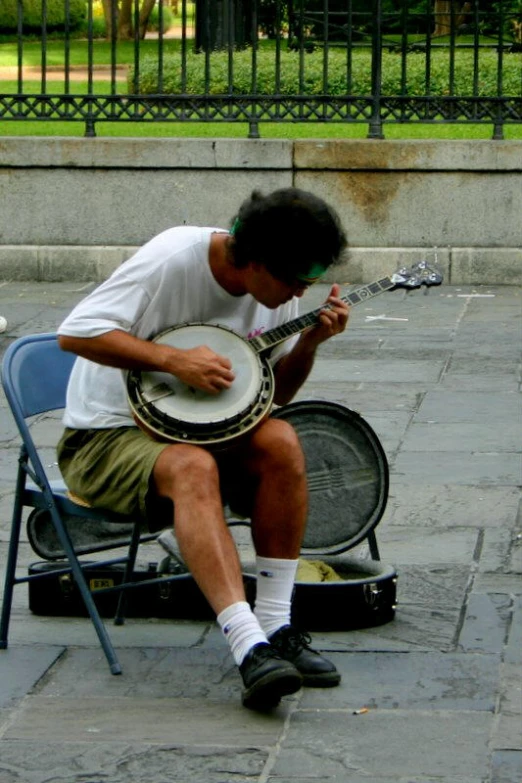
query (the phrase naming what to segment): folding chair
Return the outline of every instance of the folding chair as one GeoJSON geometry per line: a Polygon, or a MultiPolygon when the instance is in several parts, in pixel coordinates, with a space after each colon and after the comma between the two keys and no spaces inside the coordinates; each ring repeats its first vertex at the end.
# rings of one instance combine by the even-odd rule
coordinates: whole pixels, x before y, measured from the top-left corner
{"type": "MultiPolygon", "coordinates": [[[[139,544],[154,539],[154,535],[141,535],[142,521],[78,504],[69,497],[64,482],[48,479],[30,430],[27,420],[39,414],[64,408],[67,384],[75,356],[60,350],[56,334],[40,334],[21,337],[10,345],[5,354],[2,365],[2,384],[22,440],[20,449],[7,562],[0,629],[0,649],[6,649],[14,585],[48,577],[45,572],[16,577],[17,562],[23,511],[27,507],[46,511],[64,552],[64,568],[52,572],[54,577],[64,574],[72,574],[96,632],[113,674],[121,674],[121,667],[87,582],[85,574],[91,567],[102,567],[119,563],[125,564],[122,584],[100,589],[96,593],[120,591],[115,620],[116,624],[123,624],[125,590],[138,587],[132,580],[139,544]],[[110,523],[126,524],[130,534],[126,541],[127,551],[124,556],[100,562],[81,562],[74,547],[65,522],[72,517],[110,523]]],[[[139,587],[162,582],[175,577],[150,578],[139,583],[139,587]]],[[[110,541],[106,547],[97,547],[94,551],[116,548],[110,541]]]]}

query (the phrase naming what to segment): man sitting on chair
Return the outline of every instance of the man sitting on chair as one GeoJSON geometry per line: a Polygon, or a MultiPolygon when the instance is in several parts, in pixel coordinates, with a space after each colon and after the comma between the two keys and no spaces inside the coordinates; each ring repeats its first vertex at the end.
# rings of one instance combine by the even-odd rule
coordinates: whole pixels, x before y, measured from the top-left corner
{"type": "MultiPolygon", "coordinates": [[[[234,385],[234,369],[229,359],[202,345],[187,350],[149,341],[157,334],[177,324],[200,322],[226,325],[246,339],[296,318],[298,299],[340,256],[347,243],[338,216],[324,201],[307,192],[289,187],[264,196],[255,191],[242,205],[229,233],[223,229],[181,226],[169,229],[151,240],[78,305],[59,327],[59,346],[78,355],[69,382],[64,422],[66,428],[58,446],[59,467],[70,490],[88,503],[133,516],[139,514],[151,521],[160,501],[171,500],[175,509],[175,534],[185,562],[216,615],[244,681],[243,705],[257,710],[276,706],[282,696],[296,691],[303,685],[328,688],[341,682],[336,666],[309,647],[309,638],[291,626],[291,598],[307,514],[307,490],[304,458],[296,433],[287,421],[269,417],[227,450],[214,453],[197,445],[155,441],[135,424],[128,404],[124,370],[169,372],[188,386],[216,396],[234,385]],[[238,552],[224,517],[223,502],[249,516],[256,554],[257,590],[254,612],[246,601],[238,552]]],[[[269,358],[275,375],[275,404],[282,405],[290,401],[309,375],[319,344],[344,330],[348,320],[348,307],[339,297],[339,286],[334,284],[317,324],[276,347],[269,358]]]]}

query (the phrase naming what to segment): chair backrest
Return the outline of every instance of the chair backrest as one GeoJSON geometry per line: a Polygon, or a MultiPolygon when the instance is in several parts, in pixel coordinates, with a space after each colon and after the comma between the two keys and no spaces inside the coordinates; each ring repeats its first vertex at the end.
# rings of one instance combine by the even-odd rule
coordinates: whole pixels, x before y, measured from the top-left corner
{"type": "Polygon", "coordinates": [[[59,346],[56,334],[51,333],[23,336],[9,346],[4,356],[2,364],[2,382],[7,400],[18,423],[20,416],[24,418],[48,411],[64,408],[65,404],[67,384],[76,356],[62,350],[59,346]]]}

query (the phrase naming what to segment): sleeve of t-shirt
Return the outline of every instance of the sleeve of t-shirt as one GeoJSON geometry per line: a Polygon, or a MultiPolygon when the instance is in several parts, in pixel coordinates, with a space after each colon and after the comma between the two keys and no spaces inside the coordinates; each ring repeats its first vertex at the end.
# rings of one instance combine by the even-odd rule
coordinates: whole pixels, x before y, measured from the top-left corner
{"type": "Polygon", "coordinates": [[[97,337],[115,329],[130,332],[138,322],[149,303],[149,295],[142,285],[121,274],[109,279],[91,293],[75,307],[58,328],[58,334],[68,336],[87,338],[97,337]]]}

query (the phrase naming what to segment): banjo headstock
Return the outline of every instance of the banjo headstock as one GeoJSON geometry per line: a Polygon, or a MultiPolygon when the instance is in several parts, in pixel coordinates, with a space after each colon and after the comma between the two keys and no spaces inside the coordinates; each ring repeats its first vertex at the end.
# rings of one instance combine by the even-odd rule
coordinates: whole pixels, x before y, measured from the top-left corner
{"type": "Polygon", "coordinates": [[[443,281],[443,275],[437,268],[428,265],[427,261],[421,261],[409,267],[402,267],[389,277],[395,288],[416,289],[424,286],[428,287],[440,285],[443,281]]]}

